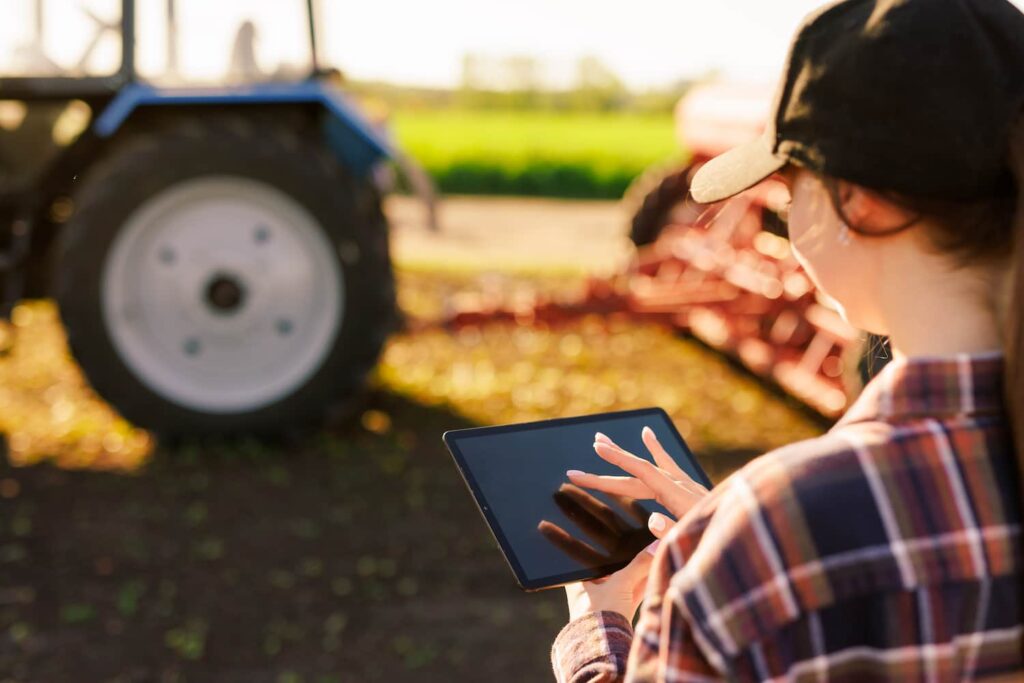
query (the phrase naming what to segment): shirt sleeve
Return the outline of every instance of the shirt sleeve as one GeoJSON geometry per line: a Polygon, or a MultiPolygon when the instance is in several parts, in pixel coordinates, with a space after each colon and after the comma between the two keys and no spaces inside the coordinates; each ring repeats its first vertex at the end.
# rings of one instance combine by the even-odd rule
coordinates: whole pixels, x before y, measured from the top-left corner
{"type": "Polygon", "coordinates": [[[629,656],[624,681],[631,683],[661,683],[667,680],[700,682],[721,680],[720,674],[708,661],[694,635],[689,619],[680,601],[673,599],[672,577],[679,568],[673,560],[672,548],[664,541],[659,547],[652,565],[629,656]]]}
{"type": "Polygon", "coordinates": [[[626,663],[633,637],[633,626],[623,615],[613,611],[598,611],[584,614],[569,622],[556,637],[551,652],[551,661],[558,683],[608,683],[622,680],[626,670],[626,663]]]}
{"type": "MultiPolygon", "coordinates": [[[[594,612],[581,616],[567,624],[557,636],[550,656],[558,683],[663,683],[668,680],[698,683],[722,680],[732,673],[733,657],[708,635],[707,614],[694,609],[693,586],[680,581],[684,568],[700,546],[706,551],[703,565],[710,571],[727,571],[724,564],[713,559],[720,556],[720,545],[730,541],[738,507],[733,497],[729,497],[730,478],[718,485],[679,520],[661,540],[652,562],[635,630],[624,616],[615,612],[594,612]],[[726,532],[706,537],[719,511],[729,512],[723,524],[726,532]]],[[[705,571],[696,577],[702,584],[708,577],[705,571]]]]}
{"type": "Polygon", "coordinates": [[[661,683],[667,680],[692,681],[696,682],[720,680],[719,673],[709,664],[693,634],[679,601],[671,600],[670,580],[677,568],[666,543],[661,543],[652,564],[635,632],[630,623],[622,614],[610,611],[590,612],[568,623],[557,636],[551,652],[552,664],[558,683],[609,683],[623,681],[631,683],[661,683]]]}

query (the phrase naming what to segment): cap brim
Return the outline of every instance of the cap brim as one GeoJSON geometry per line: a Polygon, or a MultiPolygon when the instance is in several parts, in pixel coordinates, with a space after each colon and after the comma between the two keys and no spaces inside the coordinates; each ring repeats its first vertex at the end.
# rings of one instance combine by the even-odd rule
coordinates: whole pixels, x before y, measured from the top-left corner
{"type": "Polygon", "coordinates": [[[690,186],[691,195],[698,203],[713,203],[732,196],[755,185],[783,167],[789,161],[784,157],[772,153],[772,140],[766,136],[762,136],[750,142],[732,149],[712,159],[701,166],[693,177],[690,186]]]}

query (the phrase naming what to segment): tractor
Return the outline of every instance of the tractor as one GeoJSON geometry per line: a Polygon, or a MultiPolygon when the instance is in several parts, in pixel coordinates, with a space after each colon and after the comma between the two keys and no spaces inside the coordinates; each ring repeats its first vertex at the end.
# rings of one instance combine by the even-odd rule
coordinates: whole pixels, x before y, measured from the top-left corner
{"type": "Polygon", "coordinates": [[[162,435],[278,434],[351,412],[390,332],[400,326],[382,197],[391,159],[401,153],[336,85],[318,60],[318,8],[313,0],[7,0],[0,38],[0,296],[5,317],[22,297],[51,297],[57,302],[71,352],[95,391],[131,422],[162,435]]]}

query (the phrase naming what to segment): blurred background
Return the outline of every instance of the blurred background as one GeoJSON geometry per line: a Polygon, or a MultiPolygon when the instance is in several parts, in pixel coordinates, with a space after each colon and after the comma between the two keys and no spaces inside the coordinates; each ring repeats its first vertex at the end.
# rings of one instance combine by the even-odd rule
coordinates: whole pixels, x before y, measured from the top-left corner
{"type": "Polygon", "coordinates": [[[686,196],[691,173],[707,158],[760,133],[791,34],[816,1],[682,3],[638,0],[627,5],[560,0],[347,3],[334,0],[6,0],[0,34],[0,408],[0,681],[233,681],[262,682],[537,680],[551,677],[548,648],[567,618],[563,591],[521,593],[440,440],[444,430],[651,406],[664,407],[716,483],[765,450],[822,433],[887,358],[887,346],[846,327],[801,271],[786,242],[785,190],[770,180],[724,204],[699,206],[686,196]]]}

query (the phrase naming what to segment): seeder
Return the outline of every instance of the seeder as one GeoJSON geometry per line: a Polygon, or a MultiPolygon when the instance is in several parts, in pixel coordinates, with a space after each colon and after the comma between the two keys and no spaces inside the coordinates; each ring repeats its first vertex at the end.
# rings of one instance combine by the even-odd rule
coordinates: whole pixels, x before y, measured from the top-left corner
{"type": "MultiPolygon", "coordinates": [[[[732,89],[700,88],[681,102],[676,114],[686,135],[684,144],[696,152],[689,167],[669,170],[658,178],[643,178],[648,187],[635,208],[631,235],[638,251],[624,272],[608,277],[589,277],[577,300],[556,300],[539,294],[515,301],[461,300],[447,316],[430,324],[451,328],[502,322],[554,326],[588,315],[622,316],[669,325],[738,360],[753,373],[773,383],[825,416],[836,417],[863,384],[859,366],[866,347],[865,335],[847,325],[834,310],[827,307],[793,255],[788,242],[783,215],[788,198],[786,188],[772,178],[726,202],[709,206],[697,204],[688,198],[688,180],[699,165],[744,137],[758,134],[752,113],[763,102],[732,89]],[[721,118],[731,110],[736,119],[731,126],[721,118]],[[721,100],[734,97],[731,109],[721,100]]],[[[635,189],[627,193],[627,198],[641,194],[635,189]]]]}

